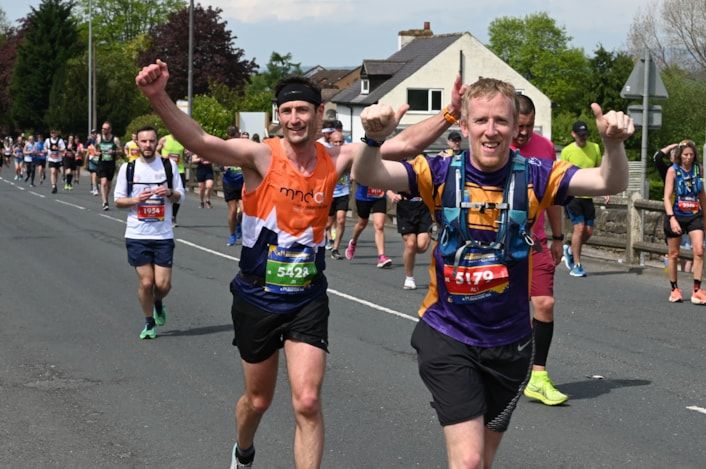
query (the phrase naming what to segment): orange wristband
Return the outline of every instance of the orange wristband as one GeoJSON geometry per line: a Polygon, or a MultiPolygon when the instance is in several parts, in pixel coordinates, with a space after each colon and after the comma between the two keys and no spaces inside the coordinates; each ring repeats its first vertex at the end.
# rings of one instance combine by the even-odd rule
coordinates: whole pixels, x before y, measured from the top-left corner
{"type": "Polygon", "coordinates": [[[447,123],[451,125],[453,125],[457,123],[458,119],[449,112],[448,107],[449,106],[445,106],[443,110],[444,112],[443,116],[447,123]]]}

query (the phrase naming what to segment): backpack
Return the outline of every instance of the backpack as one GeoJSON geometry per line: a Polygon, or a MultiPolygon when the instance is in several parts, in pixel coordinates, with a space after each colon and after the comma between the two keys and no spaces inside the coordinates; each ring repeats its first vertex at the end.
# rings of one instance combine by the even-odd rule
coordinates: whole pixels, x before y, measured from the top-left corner
{"type": "MultiPolygon", "coordinates": [[[[134,160],[127,163],[126,175],[127,183],[127,192],[128,196],[132,196],[132,191],[134,184],[134,178],[135,160],[134,160]]],[[[171,162],[168,158],[160,158],[163,164],[166,176],[168,188],[173,191],[173,173],[172,169],[171,162]]]]}
{"type": "Polygon", "coordinates": [[[528,160],[515,151],[512,155],[512,161],[508,168],[509,173],[505,179],[502,203],[487,203],[471,202],[469,193],[465,189],[465,166],[466,152],[453,156],[446,175],[443,193],[438,248],[441,254],[449,263],[453,260],[454,272],[458,269],[459,262],[467,251],[486,252],[495,252],[498,256],[499,260],[507,264],[526,259],[534,242],[530,234],[531,224],[528,219],[528,160]],[[486,243],[475,240],[471,237],[468,225],[468,215],[470,208],[482,211],[489,209],[501,209],[500,225],[494,242],[486,243]]]}

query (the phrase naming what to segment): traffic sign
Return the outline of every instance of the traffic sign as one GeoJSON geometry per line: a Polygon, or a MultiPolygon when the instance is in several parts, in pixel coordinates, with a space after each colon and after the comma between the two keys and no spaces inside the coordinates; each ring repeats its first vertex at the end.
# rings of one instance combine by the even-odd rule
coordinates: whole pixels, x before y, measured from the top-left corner
{"type": "MultiPolygon", "coordinates": [[[[650,105],[648,115],[648,129],[659,129],[662,125],[662,107],[657,105],[650,105]]],[[[643,105],[630,105],[627,110],[629,115],[633,119],[635,127],[642,127],[644,124],[644,120],[643,105]]]]}
{"type": "MultiPolygon", "coordinates": [[[[627,81],[620,92],[621,97],[627,99],[640,99],[644,97],[645,59],[643,56],[635,65],[627,81]]],[[[668,98],[668,93],[654,62],[650,56],[649,63],[648,94],[650,98],[664,99],[668,98]]]]}

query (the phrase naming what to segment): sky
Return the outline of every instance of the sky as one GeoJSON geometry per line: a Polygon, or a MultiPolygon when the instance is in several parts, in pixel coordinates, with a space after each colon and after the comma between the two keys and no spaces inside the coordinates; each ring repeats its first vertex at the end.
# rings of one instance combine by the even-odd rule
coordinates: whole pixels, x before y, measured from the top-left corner
{"type": "MultiPolygon", "coordinates": [[[[222,8],[221,18],[227,21],[228,27],[236,38],[235,46],[243,49],[247,58],[256,60],[257,64],[264,67],[273,51],[283,54],[291,53],[294,62],[300,62],[303,67],[318,65],[329,67],[359,66],[364,59],[385,59],[397,50],[397,33],[402,30],[422,28],[424,21],[429,21],[434,34],[468,32],[484,43],[488,42],[488,26],[494,19],[505,16],[522,17],[533,13],[546,12],[572,37],[571,46],[583,48],[590,57],[599,43],[609,50],[625,50],[628,32],[634,17],[639,10],[646,8],[645,0],[530,0],[469,0],[453,2],[446,0],[325,0],[203,0],[202,5],[222,8]]],[[[27,15],[32,7],[38,7],[40,0],[0,0],[0,6],[7,14],[9,21],[14,21],[27,15]]]]}

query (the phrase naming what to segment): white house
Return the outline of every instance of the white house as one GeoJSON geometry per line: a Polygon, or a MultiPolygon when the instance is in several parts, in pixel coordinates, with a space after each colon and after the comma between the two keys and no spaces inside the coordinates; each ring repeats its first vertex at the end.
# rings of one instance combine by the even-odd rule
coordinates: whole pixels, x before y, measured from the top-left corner
{"type": "MultiPolygon", "coordinates": [[[[519,93],[529,96],[536,106],[535,131],[551,139],[551,103],[549,98],[499,58],[468,32],[436,35],[431,32],[429,24],[425,22],[424,29],[399,32],[399,50],[384,60],[364,60],[361,69],[361,79],[333,97],[332,102],[336,104],[337,116],[344,126],[344,131],[350,132],[354,142],[364,136],[359,114],[366,106],[380,102],[390,105],[394,110],[405,104],[410,104],[410,109],[400,122],[400,129],[418,122],[439,112],[451,99],[451,92],[456,75],[460,73],[464,83],[472,83],[480,77],[491,77],[506,81],[514,85],[519,93]]],[[[446,147],[446,139],[443,135],[428,150],[439,150],[446,147]]]]}

